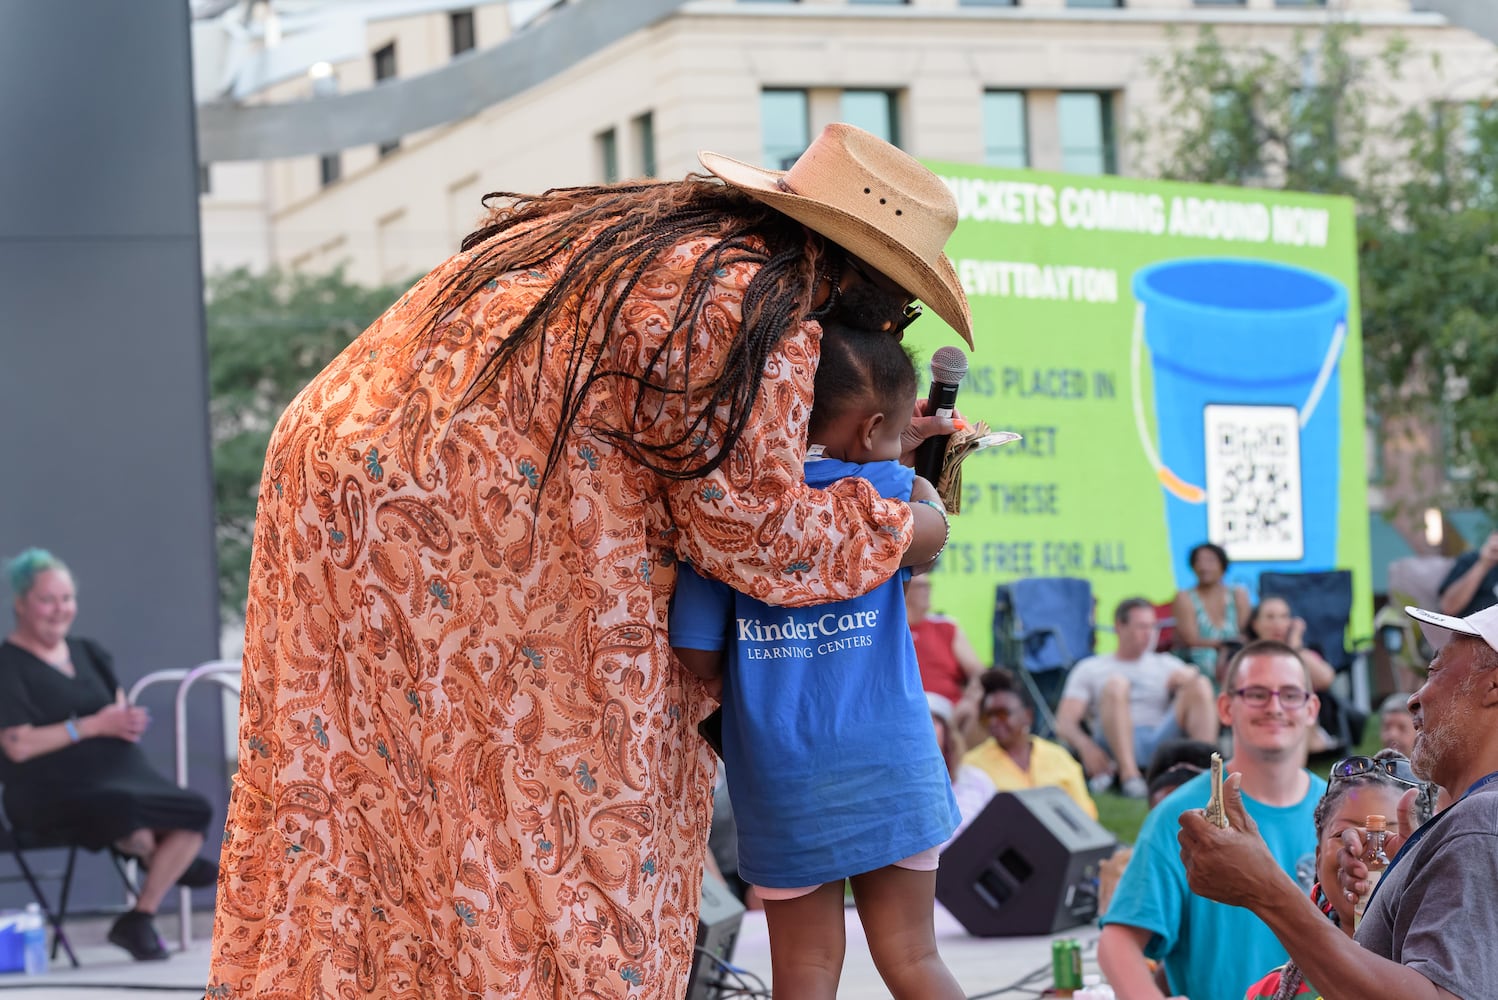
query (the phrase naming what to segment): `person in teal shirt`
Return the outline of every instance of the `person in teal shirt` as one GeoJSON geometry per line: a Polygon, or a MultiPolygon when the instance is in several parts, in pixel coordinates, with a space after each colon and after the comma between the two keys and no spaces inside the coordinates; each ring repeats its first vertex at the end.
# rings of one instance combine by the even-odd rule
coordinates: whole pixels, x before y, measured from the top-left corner
{"type": "MultiPolygon", "coordinates": [[[[1188,886],[1177,839],[1181,814],[1207,806],[1211,777],[1208,772],[1185,783],[1147,815],[1134,851],[1103,921],[1098,957],[1103,972],[1121,1000],[1159,1000],[1164,996],[1155,984],[1147,958],[1162,961],[1172,996],[1202,1000],[1241,995],[1266,969],[1286,962],[1288,954],[1266,925],[1246,909],[1218,904],[1193,894],[1188,886]]],[[[1253,643],[1238,653],[1228,665],[1217,705],[1220,721],[1233,731],[1234,756],[1223,770],[1241,774],[1244,802],[1277,863],[1292,877],[1304,877],[1307,889],[1314,878],[1315,807],[1327,787],[1321,778],[1305,770],[1307,739],[1315,727],[1319,705],[1303,662],[1290,646],[1269,641],[1253,643]]]]}

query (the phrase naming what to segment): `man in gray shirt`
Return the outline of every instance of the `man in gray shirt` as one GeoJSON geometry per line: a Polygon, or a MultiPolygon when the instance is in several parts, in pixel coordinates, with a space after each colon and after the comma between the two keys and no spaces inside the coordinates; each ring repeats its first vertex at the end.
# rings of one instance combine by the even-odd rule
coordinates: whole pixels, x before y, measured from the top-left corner
{"type": "Polygon", "coordinates": [[[1148,794],[1142,774],[1160,743],[1180,736],[1215,744],[1220,728],[1211,684],[1197,669],[1172,656],[1155,652],[1155,609],[1146,599],[1136,597],[1123,600],[1115,610],[1116,652],[1084,659],[1069,672],[1057,711],[1056,734],[1079,754],[1095,795],[1111,786],[1116,775],[1125,796],[1142,799],[1148,794]],[[1090,732],[1082,727],[1084,719],[1089,720],[1090,732]]]}
{"type": "MultiPolygon", "coordinates": [[[[1432,662],[1427,680],[1408,702],[1418,730],[1412,760],[1416,773],[1458,797],[1454,804],[1403,840],[1391,838],[1394,860],[1373,892],[1354,942],[1329,923],[1289,879],[1280,877],[1240,803],[1235,780],[1229,782],[1223,795],[1231,827],[1216,829],[1199,812],[1182,815],[1179,838],[1190,887],[1199,895],[1248,908],[1266,922],[1326,1000],[1378,997],[1484,999],[1498,994],[1498,746],[1498,609],[1496,605],[1462,619],[1408,607],[1409,615],[1450,635],[1432,662]]],[[[1341,853],[1343,886],[1352,898],[1369,890],[1357,831],[1347,831],[1341,853]]]]}

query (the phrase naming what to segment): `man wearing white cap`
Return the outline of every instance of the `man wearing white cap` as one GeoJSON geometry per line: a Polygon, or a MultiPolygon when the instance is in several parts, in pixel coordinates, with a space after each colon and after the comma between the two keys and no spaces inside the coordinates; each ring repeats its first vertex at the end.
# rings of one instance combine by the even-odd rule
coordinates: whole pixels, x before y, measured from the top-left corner
{"type": "MultiPolygon", "coordinates": [[[[1217,830],[1200,814],[1182,816],[1180,840],[1191,888],[1200,895],[1249,908],[1267,922],[1326,1000],[1373,997],[1480,999],[1493,996],[1498,976],[1498,606],[1461,618],[1406,607],[1408,615],[1438,631],[1435,640],[1444,639],[1424,683],[1408,702],[1418,730],[1411,762],[1418,775],[1447,789],[1457,801],[1411,835],[1401,817],[1401,836],[1392,837],[1387,849],[1394,859],[1373,891],[1353,945],[1288,880],[1276,876],[1251,821],[1244,815],[1234,780],[1223,793],[1231,828],[1217,830]]],[[[1351,898],[1369,891],[1367,868],[1357,858],[1363,847],[1355,830],[1343,834],[1342,881],[1351,898]]]]}

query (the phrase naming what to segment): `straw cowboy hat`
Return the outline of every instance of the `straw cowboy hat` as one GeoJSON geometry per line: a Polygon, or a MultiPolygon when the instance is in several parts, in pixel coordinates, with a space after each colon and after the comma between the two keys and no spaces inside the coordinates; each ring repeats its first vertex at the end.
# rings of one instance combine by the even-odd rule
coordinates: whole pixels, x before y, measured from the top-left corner
{"type": "Polygon", "coordinates": [[[972,346],[972,320],[966,297],[943,247],[957,226],[958,214],[956,200],[943,182],[910,155],[871,134],[843,122],[829,125],[787,171],[769,170],[708,151],[699,151],[699,160],[710,173],[821,234],[894,281],[940,316],[972,346]]]}

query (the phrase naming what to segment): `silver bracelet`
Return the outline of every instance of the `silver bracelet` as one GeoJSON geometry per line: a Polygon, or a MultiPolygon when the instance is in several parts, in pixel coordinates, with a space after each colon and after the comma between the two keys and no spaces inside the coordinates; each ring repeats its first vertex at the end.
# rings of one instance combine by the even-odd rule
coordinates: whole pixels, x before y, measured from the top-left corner
{"type": "Polygon", "coordinates": [[[943,505],[937,501],[926,499],[910,501],[914,503],[924,504],[936,510],[942,516],[944,525],[944,537],[941,545],[928,562],[934,563],[945,549],[950,538],[950,519],[943,505]]]}

